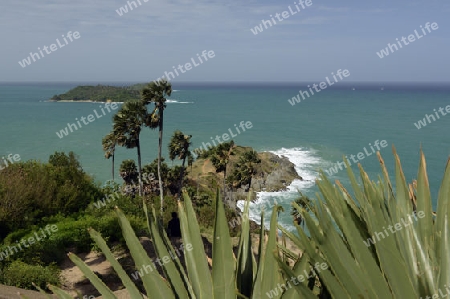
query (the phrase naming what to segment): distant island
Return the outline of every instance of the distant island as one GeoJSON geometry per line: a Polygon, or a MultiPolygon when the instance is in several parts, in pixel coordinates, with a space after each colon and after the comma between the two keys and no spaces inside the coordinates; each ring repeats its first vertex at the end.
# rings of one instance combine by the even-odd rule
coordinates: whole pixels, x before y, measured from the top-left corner
{"type": "Polygon", "coordinates": [[[145,86],[147,84],[141,83],[128,86],[122,86],[124,87],[116,86],[99,85],[93,86],[78,86],[74,88],[63,94],[55,95],[48,101],[57,102],[123,102],[131,100],[139,100],[141,91],[145,86]]]}

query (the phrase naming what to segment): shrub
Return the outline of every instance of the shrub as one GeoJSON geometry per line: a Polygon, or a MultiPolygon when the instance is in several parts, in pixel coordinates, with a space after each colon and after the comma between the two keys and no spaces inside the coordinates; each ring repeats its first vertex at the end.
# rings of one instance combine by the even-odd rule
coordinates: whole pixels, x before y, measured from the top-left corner
{"type": "Polygon", "coordinates": [[[57,152],[50,157],[49,163],[43,163],[32,161],[12,164],[0,173],[0,237],[6,236],[9,232],[37,224],[42,217],[58,214],[67,215],[78,212],[86,208],[91,201],[102,196],[101,190],[94,184],[93,179],[83,172],[75,155],[71,151],[68,155],[57,152]]]}
{"type": "MultiPolygon", "coordinates": [[[[59,216],[48,219],[53,224],[57,226],[58,230],[45,238],[32,244],[27,248],[21,247],[24,249],[10,255],[7,259],[0,262],[4,266],[13,261],[20,259],[29,264],[34,264],[38,261],[47,264],[54,262],[59,263],[64,259],[66,254],[70,251],[75,252],[89,252],[92,248],[93,242],[88,233],[87,229],[91,227],[96,227],[100,233],[108,237],[109,242],[123,242],[123,238],[120,232],[120,227],[114,215],[114,211],[106,211],[102,217],[97,217],[88,215],[75,219],[70,217],[66,218],[59,216]]],[[[33,226],[28,229],[25,234],[14,232],[7,236],[0,248],[0,252],[8,250],[8,245],[17,245],[16,241],[23,239],[27,239],[34,236],[34,232],[38,232],[40,228],[46,227],[43,225],[41,226],[33,226]]],[[[129,217],[133,228],[138,232],[142,232],[145,227],[145,219],[130,215],[129,217]]]]}
{"type": "Polygon", "coordinates": [[[60,285],[60,271],[56,265],[45,266],[39,265],[30,265],[21,261],[22,260],[18,260],[11,263],[7,268],[2,271],[1,279],[4,284],[21,288],[27,289],[31,289],[33,281],[37,285],[42,288],[46,288],[47,283],[54,285],[60,285]]]}

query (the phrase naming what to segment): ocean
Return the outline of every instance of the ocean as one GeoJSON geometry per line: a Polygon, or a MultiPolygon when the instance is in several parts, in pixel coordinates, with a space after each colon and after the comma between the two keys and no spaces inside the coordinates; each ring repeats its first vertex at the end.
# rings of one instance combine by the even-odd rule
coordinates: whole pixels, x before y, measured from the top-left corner
{"type": "MultiPolygon", "coordinates": [[[[263,206],[268,209],[276,202],[286,208],[279,218],[282,224],[291,229],[290,202],[298,195],[297,190],[313,198],[318,190],[314,182],[318,175],[318,170],[333,167],[337,170],[330,177],[341,181],[345,186],[349,186],[345,170],[339,170],[337,163],[345,155],[363,158],[359,161],[371,178],[375,181],[380,173],[379,163],[371,148],[384,141],[385,147],[378,145],[392,177],[394,172],[392,149],[394,144],[400,157],[407,181],[411,182],[417,175],[420,147],[427,157],[427,166],[434,208],[445,165],[450,154],[449,132],[450,116],[445,116],[445,107],[450,104],[450,84],[426,83],[356,83],[340,82],[293,105],[287,102],[301,91],[307,91],[308,82],[294,83],[182,83],[172,82],[174,91],[170,97],[165,112],[163,156],[167,156],[167,145],[173,131],[178,129],[187,134],[193,135],[193,148],[201,147],[203,142],[211,142],[211,138],[232,131],[236,136],[232,139],[239,145],[250,146],[259,151],[269,151],[289,158],[304,181],[295,181],[284,192],[258,192],[258,198],[252,207],[252,218],[259,220],[257,211],[263,206]],[[236,134],[236,129],[242,121],[253,123],[251,128],[236,134]]],[[[85,171],[101,183],[110,179],[111,161],[104,158],[101,140],[112,128],[112,112],[100,113],[104,105],[97,103],[65,103],[47,102],[53,95],[63,93],[78,85],[109,84],[105,82],[74,82],[70,83],[0,83],[0,117],[2,125],[0,132],[0,158],[9,154],[19,154],[22,161],[30,159],[44,161],[55,151],[74,152],[78,155],[85,171]],[[95,109],[100,117],[61,138],[56,134],[70,123],[92,114],[95,109]]],[[[143,163],[148,164],[157,157],[158,133],[145,128],[141,134],[143,163]]],[[[136,157],[136,151],[119,148],[116,153],[116,174],[122,160],[136,157]]],[[[358,170],[355,162],[351,169],[358,170]]],[[[108,83],[121,86],[125,83],[108,83]]]]}

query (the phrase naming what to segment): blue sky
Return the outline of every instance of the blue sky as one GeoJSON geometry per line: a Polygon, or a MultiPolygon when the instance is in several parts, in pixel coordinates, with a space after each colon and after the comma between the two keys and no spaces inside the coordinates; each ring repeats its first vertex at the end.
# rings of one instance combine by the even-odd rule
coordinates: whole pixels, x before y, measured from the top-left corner
{"type": "Polygon", "coordinates": [[[311,6],[256,35],[250,30],[272,15],[294,8],[294,1],[260,1],[150,0],[119,17],[116,10],[128,3],[122,0],[97,1],[87,0],[51,0],[30,1],[3,0],[0,15],[0,34],[2,46],[0,81],[129,81],[150,82],[179,64],[185,64],[204,50],[214,50],[215,58],[177,77],[172,81],[287,81],[292,82],[322,80],[338,69],[348,69],[351,74],[347,81],[450,81],[450,65],[448,57],[450,50],[450,2],[441,0],[413,1],[336,1],[312,0],[311,6]],[[411,34],[429,21],[438,23],[439,29],[382,59],[375,54],[397,38],[411,34]],[[49,46],[69,31],[78,31],[82,37],[23,68],[17,63],[44,45],[49,46]]]}

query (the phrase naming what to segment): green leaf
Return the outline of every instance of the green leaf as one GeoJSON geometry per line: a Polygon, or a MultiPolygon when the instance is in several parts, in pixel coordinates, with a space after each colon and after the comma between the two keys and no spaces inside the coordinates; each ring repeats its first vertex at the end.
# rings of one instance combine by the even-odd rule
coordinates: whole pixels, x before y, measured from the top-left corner
{"type": "Polygon", "coordinates": [[[214,299],[235,299],[236,295],[235,288],[236,290],[235,269],[234,270],[235,261],[232,249],[232,245],[225,213],[219,190],[217,190],[216,201],[216,214],[214,226],[214,237],[212,257],[213,260],[212,275],[214,290],[214,299]]]}
{"type": "Polygon", "coordinates": [[[135,233],[126,217],[120,209],[116,207],[116,213],[118,216],[120,226],[121,226],[124,238],[132,256],[136,266],[143,274],[141,277],[148,296],[152,298],[175,298],[175,297],[172,291],[156,270],[152,261],[149,257],[136,236],[135,233]],[[150,267],[150,271],[147,271],[148,267],[150,267]]]}
{"type": "MultiPolygon", "coordinates": [[[[73,299],[73,297],[61,289],[55,286],[49,285],[48,284],[48,288],[54,293],[59,297],[57,298],[66,299],[73,299]]],[[[114,297],[108,297],[111,298],[116,298],[114,297]]]]}
{"type": "Polygon", "coordinates": [[[75,254],[69,253],[68,255],[70,259],[82,272],[102,295],[104,299],[117,299],[117,298],[111,290],[100,280],[84,262],[77,256],[75,254]]]}
{"type": "MultiPolygon", "coordinates": [[[[161,235],[165,233],[164,230],[158,228],[156,222],[156,218],[152,218],[150,213],[148,213],[147,207],[144,203],[144,212],[147,217],[147,224],[149,228],[150,233],[153,244],[158,257],[161,261],[165,257],[169,257],[171,261],[163,264],[163,268],[167,278],[178,298],[192,298],[192,296],[188,296],[188,292],[184,281],[182,277],[183,273],[179,270],[183,268],[175,262],[179,262],[179,259],[172,247],[165,243],[161,235]]],[[[190,283],[188,281],[185,282],[190,283]]]]}
{"type": "Polygon", "coordinates": [[[98,232],[91,228],[88,230],[91,237],[95,242],[112,266],[124,285],[131,297],[132,298],[143,298],[140,292],[136,286],[127,274],[123,269],[111,252],[105,241],[98,232]]]}
{"type": "Polygon", "coordinates": [[[184,208],[182,203],[178,201],[182,235],[186,248],[190,245],[192,246],[192,250],[186,250],[185,257],[189,277],[190,277],[195,294],[200,299],[209,299],[213,298],[213,286],[211,274],[209,268],[199,227],[192,204],[190,197],[185,190],[183,190],[184,202],[184,208]]]}
{"type": "Polygon", "coordinates": [[[251,245],[252,245],[250,232],[249,217],[249,206],[251,195],[250,191],[244,206],[244,210],[241,217],[241,235],[239,241],[238,255],[237,259],[236,280],[237,288],[239,293],[249,298],[252,296],[253,287],[253,283],[248,282],[253,282],[254,278],[254,273],[253,260],[254,258],[251,245]]]}
{"type": "MultiPolygon", "coordinates": [[[[278,258],[277,237],[278,232],[277,227],[277,217],[278,205],[274,205],[272,212],[270,226],[269,235],[264,254],[260,258],[260,264],[256,278],[253,293],[253,298],[262,298],[265,294],[271,290],[276,289],[277,285],[281,282],[281,278],[277,265],[278,263],[275,257],[276,255],[278,258]]],[[[262,223],[262,228],[264,227],[262,223]]]]}

